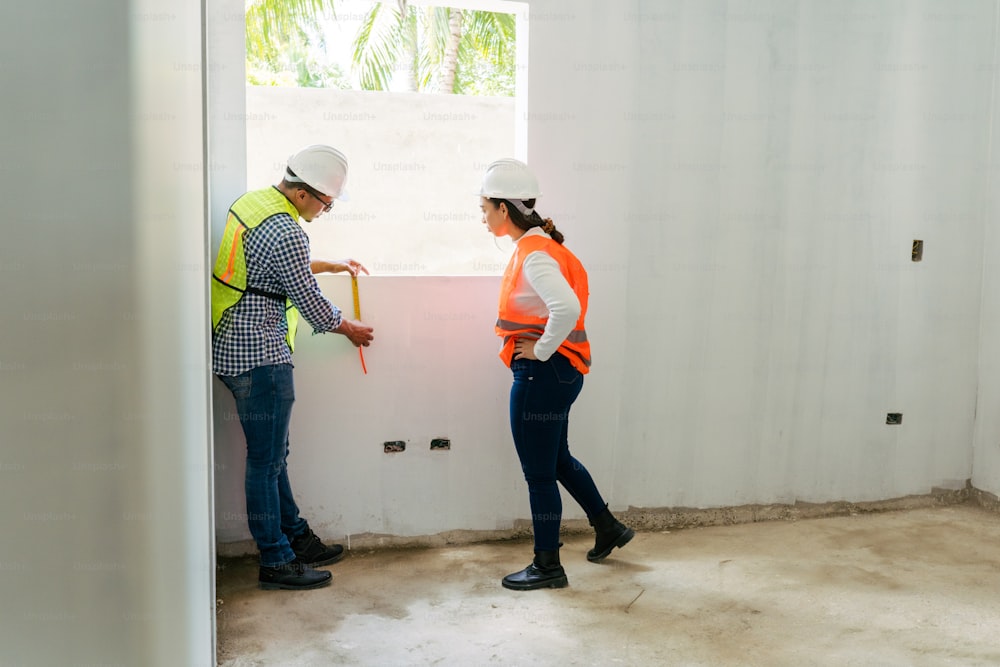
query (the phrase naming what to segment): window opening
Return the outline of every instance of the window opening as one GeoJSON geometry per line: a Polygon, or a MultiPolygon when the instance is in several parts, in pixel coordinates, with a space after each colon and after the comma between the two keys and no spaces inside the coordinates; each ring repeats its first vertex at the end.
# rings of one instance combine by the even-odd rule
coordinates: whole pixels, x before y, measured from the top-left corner
{"type": "Polygon", "coordinates": [[[487,164],[500,157],[525,157],[527,4],[502,0],[456,1],[449,6],[411,0],[379,3],[367,0],[303,3],[309,10],[261,0],[249,0],[247,12],[247,188],[266,187],[279,179],[289,154],[310,143],[328,143],[343,151],[351,162],[348,183],[349,200],[305,227],[316,258],[335,259],[350,256],[364,263],[374,275],[500,275],[513,244],[493,241],[482,223],[476,191],[487,164]]]}

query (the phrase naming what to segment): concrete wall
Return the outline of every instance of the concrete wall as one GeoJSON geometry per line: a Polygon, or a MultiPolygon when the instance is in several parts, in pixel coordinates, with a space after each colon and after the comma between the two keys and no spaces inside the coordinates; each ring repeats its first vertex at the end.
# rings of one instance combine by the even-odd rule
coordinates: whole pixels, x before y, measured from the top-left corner
{"type": "Polygon", "coordinates": [[[385,275],[499,275],[512,250],[512,243],[482,243],[486,233],[475,192],[487,164],[500,157],[514,156],[514,98],[489,98],[413,93],[391,93],[288,88],[246,87],[247,181],[253,189],[279,181],[290,153],[310,143],[327,143],[342,149],[350,161],[348,184],[350,202],[338,202],[334,211],[308,226],[314,256],[335,259],[349,256],[358,258],[374,273],[385,275]]]}
{"type": "Polygon", "coordinates": [[[205,264],[206,246],[202,118],[202,22],[200,2],[139,2],[33,3],[6,7],[0,30],[0,182],[5,207],[0,255],[0,332],[0,522],[6,534],[0,544],[0,663],[7,665],[204,665],[213,662],[214,557],[212,549],[205,264]]]}
{"type": "MultiPolygon", "coordinates": [[[[972,474],[978,374],[981,291],[991,183],[988,174],[997,3],[882,2],[836,7],[820,2],[727,3],[633,2],[625,6],[537,1],[532,4],[527,156],[542,180],[545,205],[591,272],[589,324],[596,363],[573,414],[571,445],[591,469],[613,507],[716,507],[752,503],[883,499],[961,486],[972,474]],[[926,243],[923,262],[910,262],[912,239],[926,243]],[[902,425],[885,425],[887,412],[903,412],[902,425]]],[[[528,513],[504,418],[508,377],[496,366],[489,328],[494,285],[478,281],[386,277],[362,282],[364,309],[378,330],[368,378],[358,377],[356,355],[338,341],[307,339],[298,358],[298,403],[293,425],[292,479],[313,519],[331,535],[365,532],[418,535],[459,528],[500,529],[528,513]],[[410,439],[415,450],[392,456],[379,453],[384,439],[410,439]],[[453,452],[425,452],[431,435],[450,435],[453,452]]],[[[233,453],[219,482],[218,530],[222,541],[242,537],[237,444],[228,444],[233,453]]],[[[994,426],[981,427],[977,457],[997,470],[994,426]]],[[[333,277],[322,282],[345,304],[347,280],[333,277]]]]}
{"type": "Polygon", "coordinates": [[[983,243],[984,254],[982,283],[981,320],[979,350],[979,379],[976,409],[976,424],[974,444],[972,482],[974,486],[995,496],[1000,495],[1000,409],[1000,267],[994,250],[1000,242],[1000,236],[996,222],[1000,217],[1000,140],[995,129],[1000,125],[1000,108],[997,104],[996,91],[1000,66],[995,57],[983,68],[990,81],[992,97],[991,118],[991,130],[986,140],[988,153],[977,165],[980,169],[979,177],[989,190],[989,197],[981,204],[982,216],[986,222],[983,243]]]}
{"type": "MultiPolygon", "coordinates": [[[[368,533],[402,536],[429,535],[448,530],[493,530],[510,528],[515,518],[528,515],[527,496],[521,490],[520,468],[511,444],[505,407],[510,373],[497,358],[498,342],[492,331],[499,277],[370,277],[359,282],[363,319],[375,327],[376,343],[364,351],[368,375],[363,375],[357,350],[341,335],[311,335],[307,325],[297,340],[295,359],[296,402],[290,436],[289,472],[300,508],[319,534],[340,537],[368,533]],[[430,440],[436,437],[451,438],[452,451],[430,451],[430,440]],[[382,445],[389,440],[406,440],[406,452],[385,454],[382,445]]],[[[232,395],[216,381],[217,536],[222,543],[248,538],[243,491],[244,443],[232,395]]],[[[351,290],[349,277],[322,276],[319,284],[334,302],[350,309],[351,290]]]]}
{"type": "Polygon", "coordinates": [[[529,129],[530,154],[556,196],[596,191],[600,181],[617,214],[589,215],[595,201],[581,202],[581,255],[629,264],[613,290],[624,302],[617,311],[590,319],[628,323],[620,337],[595,335],[595,341],[620,340],[622,374],[614,467],[616,502],[640,506],[722,506],[748,503],[878,499],[961,485],[971,476],[984,206],[989,191],[981,167],[987,157],[991,76],[982,66],[993,61],[995,3],[964,3],[959,13],[931,3],[875,3],[839,10],[819,2],[755,3],[752,9],[721,3],[639,3],[629,10],[558,12],[559,3],[532,3],[540,11],[552,7],[554,20],[532,23],[532,39],[555,45],[564,58],[531,63],[533,109],[574,114],[572,120],[542,133],[529,129]],[[609,218],[627,229],[610,253],[605,248],[609,218]],[[925,261],[910,263],[911,241],[925,240],[925,261]],[[599,107],[588,104],[592,90],[615,86],[599,107]],[[886,426],[886,412],[904,412],[902,426],[886,426]],[[618,119],[617,133],[587,132],[618,119]],[[584,150],[573,137],[592,137],[584,150]],[[565,81],[558,90],[545,81],[565,81]]]}

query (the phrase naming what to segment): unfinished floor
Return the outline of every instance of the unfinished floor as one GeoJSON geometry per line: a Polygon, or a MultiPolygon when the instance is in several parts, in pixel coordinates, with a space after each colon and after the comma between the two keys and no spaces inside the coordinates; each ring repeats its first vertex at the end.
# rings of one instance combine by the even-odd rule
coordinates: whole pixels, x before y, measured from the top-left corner
{"type": "Polygon", "coordinates": [[[763,666],[848,665],[1000,665],[1000,515],[971,505],[792,521],[780,521],[640,534],[601,565],[587,562],[584,554],[591,545],[584,536],[567,536],[561,556],[571,584],[567,589],[513,592],[500,587],[500,577],[530,562],[530,542],[502,542],[419,550],[351,551],[342,562],[328,567],[334,574],[333,586],[311,592],[258,591],[254,559],[225,560],[218,579],[218,660],[223,667],[351,665],[759,665],[763,666]]]}

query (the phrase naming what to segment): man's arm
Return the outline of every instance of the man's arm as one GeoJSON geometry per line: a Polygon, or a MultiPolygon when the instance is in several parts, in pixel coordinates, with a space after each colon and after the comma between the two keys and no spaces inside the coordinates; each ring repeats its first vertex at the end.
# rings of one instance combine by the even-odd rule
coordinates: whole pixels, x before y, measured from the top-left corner
{"type": "Polygon", "coordinates": [[[274,254],[275,266],[286,295],[300,312],[305,320],[318,332],[335,332],[346,336],[356,346],[367,345],[373,340],[372,328],[360,322],[344,319],[339,308],[332,304],[322,293],[312,273],[312,264],[310,260],[308,238],[304,233],[288,233],[276,243],[274,254]]]}
{"type": "Polygon", "coordinates": [[[369,275],[369,271],[359,262],[353,259],[346,259],[337,261],[317,260],[312,260],[310,264],[311,272],[314,274],[327,272],[332,273],[349,272],[352,276],[356,276],[361,272],[369,275]]]}

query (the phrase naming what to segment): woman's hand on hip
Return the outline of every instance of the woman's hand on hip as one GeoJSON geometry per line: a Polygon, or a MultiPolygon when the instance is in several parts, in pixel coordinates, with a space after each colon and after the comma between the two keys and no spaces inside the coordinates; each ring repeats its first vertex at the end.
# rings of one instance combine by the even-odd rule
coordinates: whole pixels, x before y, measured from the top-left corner
{"type": "Polygon", "coordinates": [[[528,359],[537,360],[534,351],[536,341],[532,339],[526,339],[520,338],[515,341],[514,348],[514,359],[528,359]]]}

